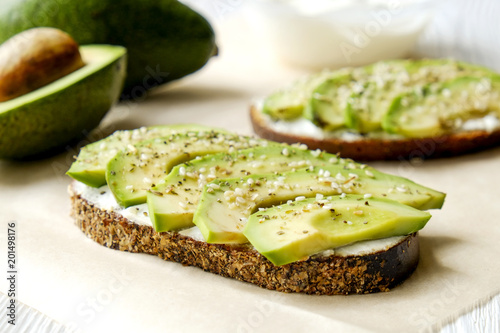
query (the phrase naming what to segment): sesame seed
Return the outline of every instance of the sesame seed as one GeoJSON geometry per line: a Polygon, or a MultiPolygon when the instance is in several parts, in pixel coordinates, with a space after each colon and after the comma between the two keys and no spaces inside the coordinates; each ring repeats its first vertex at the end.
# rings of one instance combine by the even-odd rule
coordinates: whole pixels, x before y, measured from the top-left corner
{"type": "Polygon", "coordinates": [[[364,199],[368,199],[372,197],[372,194],[368,193],[364,194],[363,198],[364,196],[364,199]]]}
{"type": "Polygon", "coordinates": [[[371,171],[367,170],[365,170],[365,174],[370,177],[374,177],[374,175],[371,171]]]}
{"type": "Polygon", "coordinates": [[[302,201],[306,199],[306,197],[304,196],[299,196],[295,198],[295,201],[302,201]]]}
{"type": "Polygon", "coordinates": [[[324,195],[320,193],[317,193],[316,196],[316,200],[322,200],[324,197],[324,195]]]}
{"type": "Polygon", "coordinates": [[[312,156],[317,157],[323,152],[319,149],[315,149],[317,150],[311,151],[311,155],[314,155],[312,156]]]}
{"type": "Polygon", "coordinates": [[[209,187],[213,189],[220,189],[220,185],[215,183],[211,183],[207,185],[209,187]]]}
{"type": "Polygon", "coordinates": [[[401,186],[396,187],[396,190],[400,192],[404,193],[408,191],[407,187],[405,185],[401,185],[401,186]]]}
{"type": "Polygon", "coordinates": [[[338,174],[334,177],[338,180],[340,181],[344,181],[347,179],[340,173],[336,173],[338,174]]]}

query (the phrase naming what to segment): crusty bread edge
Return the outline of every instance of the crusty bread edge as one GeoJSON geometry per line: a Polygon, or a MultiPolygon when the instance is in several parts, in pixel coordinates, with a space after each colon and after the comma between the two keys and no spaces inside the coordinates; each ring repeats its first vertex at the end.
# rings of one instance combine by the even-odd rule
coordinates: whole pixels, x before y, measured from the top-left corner
{"type": "Polygon", "coordinates": [[[385,160],[402,160],[416,158],[430,158],[454,156],[489,148],[500,144],[500,129],[491,132],[479,130],[457,133],[438,137],[417,139],[367,139],[348,141],[337,138],[316,139],[311,137],[276,131],[270,127],[267,117],[253,104],[250,109],[250,117],[253,128],[257,135],[268,140],[287,143],[294,143],[298,142],[306,144],[311,149],[320,149],[332,153],[338,153],[342,157],[362,161],[385,160]]]}
{"type": "Polygon", "coordinates": [[[90,238],[102,245],[116,250],[156,255],[165,260],[178,262],[184,265],[194,266],[219,275],[255,284],[261,287],[282,292],[295,292],[320,295],[359,294],[386,291],[403,282],[416,268],[419,258],[419,245],[417,233],[410,235],[394,246],[384,251],[362,256],[343,256],[313,257],[306,260],[280,266],[275,266],[251,247],[243,245],[210,244],[173,232],[156,233],[152,227],[133,223],[119,214],[101,209],[72,191],[70,185],[70,194],[72,207],[71,214],[79,228],[90,238]]]}

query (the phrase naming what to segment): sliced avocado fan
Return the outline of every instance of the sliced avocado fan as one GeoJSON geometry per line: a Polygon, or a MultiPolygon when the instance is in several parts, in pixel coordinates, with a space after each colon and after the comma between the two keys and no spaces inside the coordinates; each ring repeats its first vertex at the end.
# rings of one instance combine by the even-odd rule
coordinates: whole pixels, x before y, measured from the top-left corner
{"type": "MultiPolygon", "coordinates": [[[[205,185],[216,179],[221,179],[248,176],[252,174],[274,173],[299,169],[309,166],[326,166],[338,164],[347,169],[363,168],[372,169],[364,165],[340,158],[335,155],[319,151],[307,150],[306,146],[270,145],[266,147],[258,147],[237,151],[233,153],[223,153],[208,155],[184,164],[177,165],[169,174],[147,193],[147,199],[149,215],[157,232],[176,230],[193,226],[193,215],[205,185]]],[[[216,187],[216,184],[209,184],[208,187],[216,187]]]]}
{"type": "Polygon", "coordinates": [[[391,70],[390,74],[375,74],[364,84],[362,89],[358,92],[354,92],[348,100],[345,112],[346,126],[361,133],[365,133],[382,130],[382,120],[389,109],[394,99],[402,93],[414,90],[419,90],[426,85],[439,84],[442,82],[461,77],[475,75],[479,77],[485,76],[489,76],[493,73],[486,68],[465,63],[446,59],[426,59],[415,61],[402,61],[399,68],[395,66],[396,62],[392,62],[392,67],[396,67],[391,70]]]}
{"type": "Polygon", "coordinates": [[[308,197],[313,197],[319,194],[324,196],[348,194],[364,194],[366,198],[377,197],[387,198],[418,209],[440,208],[444,202],[445,194],[412,182],[404,178],[386,174],[374,170],[352,169],[346,169],[342,166],[335,165],[330,167],[316,168],[312,167],[295,171],[275,174],[252,175],[247,177],[216,180],[205,186],[194,215],[194,223],[200,230],[207,242],[212,243],[246,243],[247,239],[242,232],[248,218],[253,213],[260,208],[281,204],[291,200],[299,201],[308,197]]]}

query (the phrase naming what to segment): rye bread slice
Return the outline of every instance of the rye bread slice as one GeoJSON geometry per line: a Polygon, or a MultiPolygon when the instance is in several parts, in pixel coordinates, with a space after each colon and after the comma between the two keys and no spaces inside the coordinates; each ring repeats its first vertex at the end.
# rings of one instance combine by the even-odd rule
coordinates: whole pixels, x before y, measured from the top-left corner
{"type": "Polygon", "coordinates": [[[482,130],[466,131],[437,137],[417,139],[412,138],[394,139],[383,139],[365,138],[357,140],[345,140],[335,137],[320,139],[309,136],[275,131],[270,125],[270,120],[268,116],[263,114],[257,107],[251,105],[250,117],[253,128],[256,134],[261,137],[269,140],[291,144],[299,142],[307,145],[309,149],[320,149],[332,153],[337,153],[342,157],[362,161],[385,160],[400,160],[416,158],[424,159],[428,158],[447,157],[469,153],[493,147],[500,144],[500,129],[490,132],[482,130]]]}
{"type": "Polygon", "coordinates": [[[72,206],[71,213],[80,229],[90,238],[102,245],[116,250],[156,255],[165,260],[178,262],[184,265],[195,266],[212,273],[250,283],[272,290],[320,295],[359,294],[387,291],[404,281],[416,268],[419,258],[419,245],[417,233],[409,235],[388,249],[364,255],[341,256],[335,254],[328,256],[315,256],[305,260],[281,266],[274,265],[250,246],[240,245],[211,244],[174,232],[157,233],[151,226],[135,224],[118,213],[99,208],[96,204],[78,195],[71,184],[69,190],[72,206]]]}

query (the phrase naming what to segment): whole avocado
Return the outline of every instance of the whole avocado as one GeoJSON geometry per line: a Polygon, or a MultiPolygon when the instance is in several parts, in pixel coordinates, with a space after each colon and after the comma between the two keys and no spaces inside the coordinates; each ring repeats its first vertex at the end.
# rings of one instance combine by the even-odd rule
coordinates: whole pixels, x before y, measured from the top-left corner
{"type": "Polygon", "coordinates": [[[19,0],[7,2],[0,11],[0,43],[20,32],[30,28],[43,26],[59,28],[72,36],[80,45],[91,44],[108,44],[125,46],[128,51],[127,77],[121,99],[141,98],[147,90],[197,71],[217,52],[214,31],[205,18],[187,6],[175,0],[79,0],[19,0]]]}

